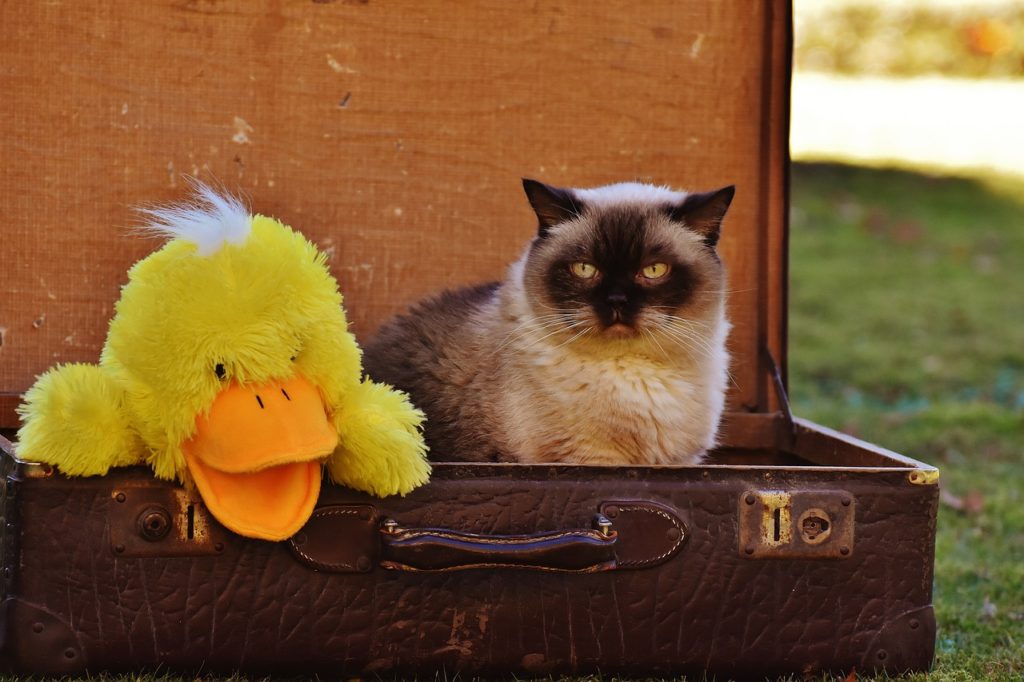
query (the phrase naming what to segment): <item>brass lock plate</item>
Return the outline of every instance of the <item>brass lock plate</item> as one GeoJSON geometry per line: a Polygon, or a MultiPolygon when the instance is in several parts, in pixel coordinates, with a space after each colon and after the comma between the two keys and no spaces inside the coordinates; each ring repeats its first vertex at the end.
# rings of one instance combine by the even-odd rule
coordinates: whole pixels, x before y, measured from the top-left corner
{"type": "Polygon", "coordinates": [[[846,559],[854,553],[855,501],[852,495],[844,491],[815,491],[749,490],[742,493],[739,500],[739,528],[738,549],[741,556],[751,559],[795,558],[846,559]]]}
{"type": "Polygon", "coordinates": [[[200,500],[182,488],[159,486],[137,487],[125,486],[112,489],[109,503],[110,537],[111,550],[115,556],[126,558],[201,556],[220,554],[225,549],[229,534],[212,516],[200,500]]]}

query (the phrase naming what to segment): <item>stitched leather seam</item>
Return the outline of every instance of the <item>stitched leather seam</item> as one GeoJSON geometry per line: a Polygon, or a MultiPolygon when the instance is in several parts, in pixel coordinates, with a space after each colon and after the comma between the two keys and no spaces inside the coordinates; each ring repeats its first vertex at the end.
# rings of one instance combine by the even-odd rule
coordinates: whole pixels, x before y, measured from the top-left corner
{"type": "MultiPolygon", "coordinates": [[[[301,549],[292,539],[290,542],[295,552],[316,568],[335,569],[346,569],[351,570],[356,568],[352,564],[346,563],[329,563],[318,560],[301,549]]],[[[332,509],[325,511],[314,512],[313,517],[318,518],[340,515],[355,515],[359,513],[355,510],[349,509],[332,509]]]]}
{"type": "Polygon", "coordinates": [[[641,511],[658,515],[669,521],[672,525],[680,531],[679,539],[665,552],[658,556],[647,559],[641,559],[629,561],[622,561],[618,564],[623,567],[636,566],[644,566],[656,563],[672,555],[682,544],[685,540],[686,534],[684,529],[676,518],[664,511],[659,509],[637,505],[630,506],[619,506],[620,512],[641,511]]]}

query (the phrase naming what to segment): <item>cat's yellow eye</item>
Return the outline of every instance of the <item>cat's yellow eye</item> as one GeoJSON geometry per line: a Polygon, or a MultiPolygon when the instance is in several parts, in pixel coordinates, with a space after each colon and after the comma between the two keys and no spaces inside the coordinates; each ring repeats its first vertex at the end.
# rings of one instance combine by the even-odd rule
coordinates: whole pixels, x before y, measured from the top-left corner
{"type": "Polygon", "coordinates": [[[669,266],[664,263],[654,263],[644,267],[641,272],[642,276],[648,279],[658,279],[664,277],[669,271],[669,266]]]}
{"type": "Polygon", "coordinates": [[[596,276],[597,272],[597,268],[592,264],[585,262],[575,262],[570,265],[571,272],[577,277],[584,279],[590,279],[596,276]]]}

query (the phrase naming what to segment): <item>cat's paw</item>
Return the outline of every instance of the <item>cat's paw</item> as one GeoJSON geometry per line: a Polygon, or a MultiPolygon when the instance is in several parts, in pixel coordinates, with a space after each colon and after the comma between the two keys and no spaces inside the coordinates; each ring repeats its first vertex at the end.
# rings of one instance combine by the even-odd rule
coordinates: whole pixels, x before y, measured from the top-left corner
{"type": "Polygon", "coordinates": [[[123,389],[98,366],[89,364],[69,364],[56,367],[41,375],[27,393],[18,411],[23,423],[18,433],[18,454],[22,459],[55,465],[63,474],[74,476],[105,475],[110,468],[139,463],[142,450],[141,440],[131,425],[123,389]]]}

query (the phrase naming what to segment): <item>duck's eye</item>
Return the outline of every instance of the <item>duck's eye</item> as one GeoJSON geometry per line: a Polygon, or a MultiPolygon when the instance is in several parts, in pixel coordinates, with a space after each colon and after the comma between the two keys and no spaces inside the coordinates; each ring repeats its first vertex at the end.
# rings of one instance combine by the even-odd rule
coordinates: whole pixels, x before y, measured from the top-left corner
{"type": "Polygon", "coordinates": [[[598,272],[596,267],[593,264],[585,262],[575,262],[570,265],[571,272],[577,277],[583,279],[590,279],[596,276],[598,272]]]}
{"type": "Polygon", "coordinates": [[[215,373],[218,378],[222,380],[226,378],[226,371],[224,365],[218,362],[215,367],[215,373]]]}
{"type": "Polygon", "coordinates": [[[668,264],[662,263],[654,263],[644,267],[641,272],[641,273],[644,278],[653,280],[662,278],[668,273],[670,269],[668,264]]]}

